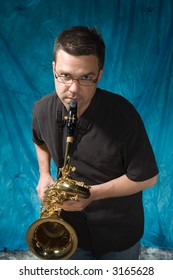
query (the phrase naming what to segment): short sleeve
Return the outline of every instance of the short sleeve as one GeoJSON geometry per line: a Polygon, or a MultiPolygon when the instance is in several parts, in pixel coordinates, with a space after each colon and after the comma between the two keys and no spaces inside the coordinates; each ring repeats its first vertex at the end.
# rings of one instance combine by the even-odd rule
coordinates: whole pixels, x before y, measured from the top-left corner
{"type": "Polygon", "coordinates": [[[32,112],[32,139],[35,144],[40,145],[44,144],[44,142],[41,136],[41,133],[39,127],[37,115],[37,104],[35,104],[32,112]]]}
{"type": "Polygon", "coordinates": [[[158,174],[158,170],[156,161],[152,147],[142,120],[138,113],[136,111],[136,115],[133,116],[128,124],[127,134],[125,144],[125,156],[126,174],[128,178],[134,181],[141,181],[149,179],[158,174]]]}

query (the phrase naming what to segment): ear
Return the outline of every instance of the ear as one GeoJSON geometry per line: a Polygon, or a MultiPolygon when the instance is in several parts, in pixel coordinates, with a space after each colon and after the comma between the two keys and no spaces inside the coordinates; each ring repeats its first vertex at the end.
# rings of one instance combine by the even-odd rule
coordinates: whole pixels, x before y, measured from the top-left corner
{"type": "Polygon", "coordinates": [[[55,74],[55,65],[56,67],[55,62],[54,60],[52,63],[52,66],[53,74],[55,74]]]}
{"type": "Polygon", "coordinates": [[[56,69],[55,71],[56,67],[55,61],[53,61],[52,64],[53,75],[56,80],[57,78],[56,69]]]}
{"type": "Polygon", "coordinates": [[[101,69],[99,73],[98,80],[99,82],[101,78],[103,73],[103,69],[101,69]]]}

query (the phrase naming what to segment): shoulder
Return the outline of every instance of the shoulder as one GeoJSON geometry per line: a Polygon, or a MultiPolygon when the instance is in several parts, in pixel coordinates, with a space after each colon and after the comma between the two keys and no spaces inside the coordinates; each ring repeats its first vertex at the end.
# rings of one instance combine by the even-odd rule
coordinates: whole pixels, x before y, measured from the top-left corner
{"type": "Polygon", "coordinates": [[[115,93],[105,90],[98,88],[97,89],[97,95],[103,100],[107,103],[111,103],[109,102],[113,101],[113,105],[118,104],[116,103],[121,104],[126,104],[131,105],[131,104],[126,98],[121,95],[117,93],[115,93]]]}
{"type": "Polygon", "coordinates": [[[119,131],[124,131],[125,133],[128,131],[132,131],[135,127],[138,131],[144,129],[144,124],[142,119],[140,115],[136,109],[131,102],[130,102],[124,97],[118,94],[115,94],[111,92],[103,90],[98,89],[97,94],[98,103],[98,107],[96,107],[100,110],[97,110],[98,114],[98,118],[104,118],[105,122],[110,123],[115,129],[119,129],[119,131]]]}
{"type": "Polygon", "coordinates": [[[56,108],[58,101],[59,100],[57,95],[54,91],[54,93],[52,93],[42,97],[42,98],[34,103],[33,112],[37,113],[46,112],[47,112],[54,109],[55,108],[56,108]]]}
{"type": "Polygon", "coordinates": [[[51,93],[42,97],[40,98],[42,99],[40,99],[34,103],[34,106],[38,107],[47,106],[48,106],[57,101],[57,95],[54,91],[54,93],[51,93]]]}
{"type": "Polygon", "coordinates": [[[110,92],[111,91],[103,90],[98,88],[97,91],[97,97],[100,101],[100,105],[103,107],[107,108],[107,110],[112,111],[118,113],[122,115],[125,114],[126,116],[129,114],[139,115],[136,109],[132,104],[131,102],[126,99],[126,98],[119,94],[110,92]]]}

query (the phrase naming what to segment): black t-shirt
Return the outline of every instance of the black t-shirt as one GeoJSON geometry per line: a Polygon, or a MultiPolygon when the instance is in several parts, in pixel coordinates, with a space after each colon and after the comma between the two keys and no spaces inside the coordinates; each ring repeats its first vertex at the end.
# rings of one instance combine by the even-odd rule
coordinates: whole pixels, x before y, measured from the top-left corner
{"type": "MultiPolygon", "coordinates": [[[[155,176],[158,172],[157,166],[153,152],[141,118],[135,109],[126,99],[119,95],[111,93],[105,90],[97,89],[95,94],[89,107],[78,120],[77,127],[75,132],[74,141],[71,153],[71,165],[76,167],[76,171],[71,173],[71,177],[76,180],[82,181],[89,185],[100,184],[126,174],[128,178],[134,181],[143,181],[155,176]]],[[[93,202],[86,207],[84,211],[76,212],[70,212],[62,211],[62,217],[76,229],[79,240],[79,247],[92,251],[97,255],[111,251],[119,251],[124,250],[132,246],[142,237],[144,221],[142,201],[142,192],[133,195],[122,197],[99,200],[93,202]]],[[[66,134],[66,126],[63,126],[63,132],[60,139],[58,130],[60,125],[58,117],[62,111],[62,118],[67,114],[66,110],[55,93],[43,97],[40,101],[36,102],[33,111],[33,141],[38,145],[46,144],[55,163],[59,167],[59,155],[65,150],[66,134]],[[62,152],[58,151],[60,141],[62,144],[62,152]]]]}

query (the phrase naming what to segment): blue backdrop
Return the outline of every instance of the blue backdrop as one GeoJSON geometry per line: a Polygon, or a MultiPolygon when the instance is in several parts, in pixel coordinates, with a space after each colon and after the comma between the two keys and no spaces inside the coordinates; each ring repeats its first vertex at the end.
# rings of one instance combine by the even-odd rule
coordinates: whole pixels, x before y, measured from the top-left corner
{"type": "Polygon", "coordinates": [[[156,156],[160,172],[159,181],[155,187],[145,191],[143,196],[145,211],[145,232],[141,243],[146,246],[173,249],[173,140],[173,7],[173,0],[57,0],[0,0],[0,7],[0,134],[0,249],[16,250],[27,249],[25,238],[26,231],[29,225],[39,217],[39,210],[40,204],[35,190],[38,178],[38,169],[34,147],[31,138],[31,113],[34,102],[42,96],[54,90],[52,71],[52,51],[55,37],[62,29],[75,25],[91,25],[97,27],[102,33],[107,46],[106,62],[103,77],[99,86],[120,94],[124,96],[135,105],[143,119],[156,156]]]}

